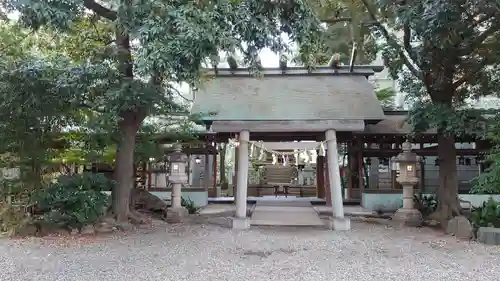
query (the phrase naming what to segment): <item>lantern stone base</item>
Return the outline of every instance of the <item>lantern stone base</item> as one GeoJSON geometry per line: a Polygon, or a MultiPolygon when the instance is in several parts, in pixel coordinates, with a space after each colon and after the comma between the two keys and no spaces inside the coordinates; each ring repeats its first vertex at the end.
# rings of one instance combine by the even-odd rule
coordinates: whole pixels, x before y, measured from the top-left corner
{"type": "Polygon", "coordinates": [[[168,223],[179,223],[183,222],[185,217],[189,214],[186,208],[182,207],[179,207],[175,208],[169,208],[167,211],[167,219],[166,219],[168,223]]]}
{"type": "Polygon", "coordinates": [[[249,229],[250,227],[250,220],[247,218],[243,218],[233,217],[231,221],[230,227],[233,229],[241,229],[239,230],[249,229]]]}
{"type": "Polygon", "coordinates": [[[351,229],[351,225],[350,220],[349,218],[329,218],[331,219],[327,220],[325,224],[328,229],[336,231],[347,231],[351,229]]]}
{"type": "Polygon", "coordinates": [[[422,225],[423,220],[422,215],[420,211],[416,209],[409,209],[401,208],[396,211],[396,212],[393,217],[393,220],[402,224],[406,226],[418,226],[422,225]]]}

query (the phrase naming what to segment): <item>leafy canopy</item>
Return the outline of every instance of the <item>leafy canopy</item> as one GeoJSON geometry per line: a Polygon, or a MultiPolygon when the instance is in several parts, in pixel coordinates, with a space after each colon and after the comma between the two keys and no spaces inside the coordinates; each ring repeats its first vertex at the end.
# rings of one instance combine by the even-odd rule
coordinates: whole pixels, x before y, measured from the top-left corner
{"type": "MultiPolygon", "coordinates": [[[[36,30],[43,28],[59,32],[54,44],[54,52],[63,52],[77,63],[90,63],[101,68],[92,68],[94,81],[79,81],[89,89],[81,99],[82,105],[98,112],[102,123],[116,124],[125,112],[140,112],[142,116],[186,113],[187,107],[176,102],[179,92],[172,86],[172,82],[186,82],[197,85],[203,76],[202,67],[219,61],[218,55],[221,51],[229,53],[238,52],[243,54],[247,64],[257,67],[257,51],[268,46],[275,52],[288,50],[288,42],[284,42],[280,34],[288,33],[290,39],[300,45],[303,50],[312,52],[321,41],[320,22],[306,3],[302,0],[286,1],[233,0],[229,1],[174,1],[126,0],[109,2],[89,0],[9,0],[6,7],[21,13],[20,20],[26,25],[36,30]],[[133,65],[133,74],[124,75],[129,65],[133,65]],[[125,50],[123,42],[131,46],[125,50]],[[117,42],[123,36],[126,41],[117,42]]],[[[89,67],[81,67],[81,73],[89,72],[89,67]]]]}
{"type": "MultiPolygon", "coordinates": [[[[325,63],[337,52],[340,56],[340,61],[345,64],[349,63],[351,56],[352,49],[356,46],[357,53],[355,64],[369,64],[374,61],[379,50],[376,36],[374,36],[365,16],[367,12],[366,8],[360,0],[309,0],[308,3],[318,15],[327,28],[323,32],[324,39],[322,44],[315,54],[315,60],[320,63],[325,63]]],[[[300,59],[303,63],[307,58],[305,54],[301,54],[300,59]]]]}
{"type": "Polygon", "coordinates": [[[90,10],[98,17],[116,22],[115,30],[120,28],[128,32],[135,43],[134,54],[135,65],[137,73],[147,76],[154,72],[160,72],[167,81],[195,81],[201,76],[200,66],[210,58],[218,57],[219,51],[241,51],[249,62],[253,61],[258,50],[268,47],[275,51],[285,50],[289,46],[281,38],[281,33],[288,33],[290,39],[306,49],[312,50],[321,38],[319,21],[303,0],[283,1],[234,0],[230,1],[163,1],[141,0],[115,1],[111,6],[93,0],[53,1],[31,0],[9,0],[10,7],[21,12],[23,23],[36,29],[42,26],[49,26],[67,31],[73,27],[76,22],[90,10]]]}
{"type": "Polygon", "coordinates": [[[463,0],[417,1],[398,1],[382,0],[374,3],[369,0],[362,0],[368,8],[368,15],[374,22],[373,30],[386,41],[383,50],[383,55],[393,77],[399,79],[401,90],[408,94],[413,103],[412,123],[419,132],[430,127],[437,127],[439,131],[448,135],[464,134],[470,119],[477,119],[477,113],[463,110],[468,100],[485,95],[496,95],[499,87],[497,74],[500,60],[500,3],[496,1],[463,0]],[[389,27],[397,36],[391,33],[385,26],[389,27]]]}

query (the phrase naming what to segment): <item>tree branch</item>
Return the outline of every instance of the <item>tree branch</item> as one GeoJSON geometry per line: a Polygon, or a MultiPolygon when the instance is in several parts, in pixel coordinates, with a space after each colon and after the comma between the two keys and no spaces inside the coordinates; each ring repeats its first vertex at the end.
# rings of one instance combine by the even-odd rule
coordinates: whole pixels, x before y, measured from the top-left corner
{"type": "Polygon", "coordinates": [[[476,75],[488,64],[488,60],[487,58],[483,58],[480,62],[478,62],[476,67],[472,69],[468,69],[466,74],[464,74],[461,78],[454,82],[452,87],[453,87],[454,91],[456,89],[465,83],[470,80],[476,75]]]}
{"type": "Polygon", "coordinates": [[[411,44],[411,29],[409,24],[408,22],[404,24],[403,29],[403,46],[406,51],[413,62],[415,62],[418,60],[417,59],[412,49],[411,44]]]}
{"type": "Polygon", "coordinates": [[[468,55],[480,45],[487,39],[491,36],[500,31],[500,23],[496,23],[486,30],[480,34],[471,42],[467,45],[465,49],[464,48],[460,54],[461,55],[468,55]]]}
{"type": "Polygon", "coordinates": [[[84,5],[87,9],[91,10],[97,14],[98,15],[107,19],[111,21],[113,21],[117,19],[117,14],[116,12],[101,5],[93,0],[84,0],[84,5]]]}
{"type": "MultiPolygon", "coordinates": [[[[387,29],[378,21],[375,12],[367,0],[361,0],[366,8],[371,19],[377,27],[387,41],[399,46],[399,43],[393,38],[391,36],[387,29]]],[[[400,57],[403,61],[405,66],[410,70],[413,75],[419,79],[423,78],[420,72],[412,63],[411,58],[408,57],[403,50],[405,48],[397,48],[398,53],[400,57]]]]}

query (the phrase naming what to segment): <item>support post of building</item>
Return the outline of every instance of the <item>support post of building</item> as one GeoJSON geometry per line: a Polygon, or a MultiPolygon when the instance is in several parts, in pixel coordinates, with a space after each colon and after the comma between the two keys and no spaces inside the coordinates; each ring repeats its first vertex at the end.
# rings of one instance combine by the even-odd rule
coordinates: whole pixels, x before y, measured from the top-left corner
{"type": "Polygon", "coordinates": [[[205,152],[204,159],[204,170],[203,185],[206,193],[207,191],[208,193],[210,184],[211,179],[210,170],[210,156],[208,152],[205,152]]]}
{"type": "MultiPolygon", "coordinates": [[[[239,153],[239,146],[237,146],[235,147],[234,166],[234,172],[232,186],[230,187],[228,187],[228,196],[236,198],[236,189],[238,178],[238,173],[239,153]]],[[[239,141],[239,139],[236,140],[239,141]]]]}
{"type": "Polygon", "coordinates": [[[250,227],[249,220],[247,217],[247,195],[248,181],[249,161],[249,157],[248,152],[250,136],[249,135],[249,131],[241,131],[239,135],[239,142],[237,159],[238,157],[237,164],[238,166],[236,188],[237,188],[236,195],[236,211],[235,216],[232,221],[232,228],[239,229],[246,229],[250,227]]]}
{"type": "Polygon", "coordinates": [[[212,163],[213,181],[213,187],[215,188],[217,185],[217,169],[218,163],[217,158],[217,154],[213,154],[212,163]]]}
{"type": "Polygon", "coordinates": [[[319,155],[319,152],[316,161],[316,176],[317,194],[318,198],[325,198],[325,172],[324,174],[325,168],[325,158],[323,155],[319,155]]]}
{"type": "Polygon", "coordinates": [[[327,130],[325,134],[327,146],[327,159],[329,168],[328,170],[330,191],[331,195],[332,213],[333,214],[332,218],[329,222],[329,226],[334,230],[345,231],[350,229],[350,220],[344,217],[343,203],[342,192],[342,187],[339,167],[338,156],[338,148],[335,130],[327,130]]]}
{"type": "MultiPolygon", "coordinates": [[[[220,197],[221,189],[220,184],[218,187],[218,179],[217,175],[218,167],[218,155],[217,153],[214,153],[212,157],[213,157],[212,165],[213,177],[213,193],[215,197],[220,197]]],[[[215,152],[217,151],[216,147],[214,147],[215,151],[214,149],[215,152]]]]}
{"type": "MultiPolygon", "coordinates": [[[[380,161],[378,157],[371,157],[370,161],[369,172],[369,180],[368,185],[369,189],[378,189],[379,187],[379,165],[380,161]]],[[[370,147],[372,149],[377,149],[382,148],[381,144],[380,146],[376,144],[371,144],[370,147]]]]}
{"type": "Polygon", "coordinates": [[[347,178],[347,183],[348,187],[347,194],[347,200],[352,200],[353,196],[353,187],[354,183],[352,173],[354,172],[352,160],[353,158],[353,151],[352,141],[348,141],[350,142],[347,142],[347,155],[348,159],[347,178]]]}
{"type": "MultiPolygon", "coordinates": [[[[325,192],[324,196],[327,207],[328,206],[332,207],[332,197],[330,179],[330,173],[329,175],[330,166],[327,160],[324,164],[324,170],[323,168],[324,174],[323,179],[325,182],[325,192]]],[[[328,159],[328,151],[326,151],[325,154],[325,158],[328,159]]]]}

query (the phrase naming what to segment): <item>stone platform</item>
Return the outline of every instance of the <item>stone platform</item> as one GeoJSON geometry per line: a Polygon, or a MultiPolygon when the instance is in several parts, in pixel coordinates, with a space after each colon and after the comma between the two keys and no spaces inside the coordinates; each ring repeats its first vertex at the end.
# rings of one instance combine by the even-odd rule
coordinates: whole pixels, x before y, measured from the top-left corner
{"type": "Polygon", "coordinates": [[[486,227],[480,227],[478,231],[477,236],[478,241],[484,244],[493,245],[500,245],[500,228],[486,227]]]}
{"type": "Polygon", "coordinates": [[[281,226],[324,226],[323,222],[320,218],[318,214],[312,206],[310,202],[304,201],[282,201],[271,200],[267,201],[258,201],[252,213],[250,221],[250,225],[281,226]]]}

